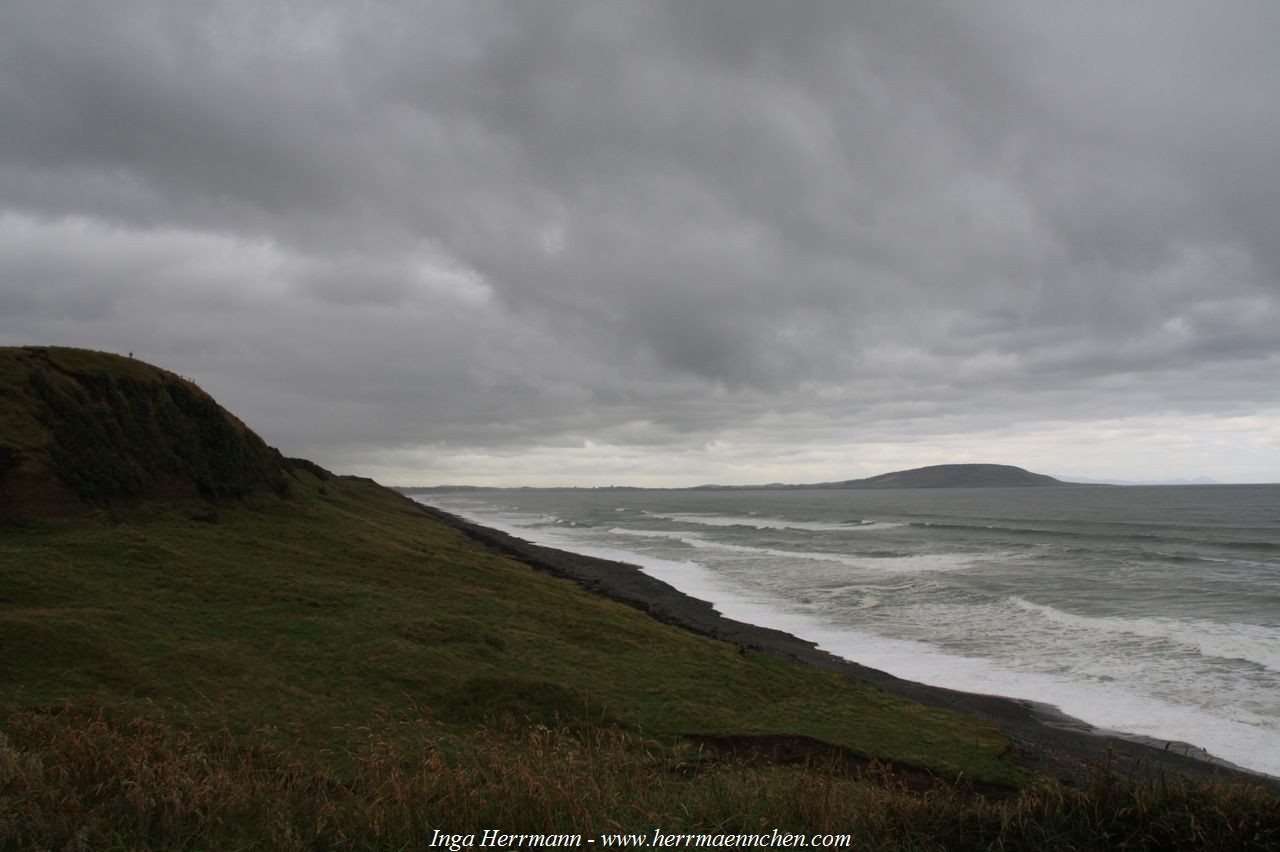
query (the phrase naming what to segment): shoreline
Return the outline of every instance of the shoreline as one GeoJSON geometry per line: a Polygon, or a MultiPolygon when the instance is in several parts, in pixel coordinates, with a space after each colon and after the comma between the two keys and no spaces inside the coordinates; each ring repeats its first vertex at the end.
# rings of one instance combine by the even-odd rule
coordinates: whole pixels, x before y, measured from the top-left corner
{"type": "Polygon", "coordinates": [[[926,705],[966,713],[994,723],[1009,737],[1021,764],[1033,773],[1051,775],[1078,786],[1086,781],[1091,767],[1105,761],[1121,772],[1175,773],[1200,779],[1243,780],[1280,792],[1280,780],[1213,757],[1195,746],[1097,728],[1066,714],[1053,705],[1034,700],[967,692],[910,681],[819,649],[815,643],[776,629],[741,622],[723,616],[708,602],[691,596],[650,575],[637,566],[535,544],[496,529],[489,528],[406,496],[416,507],[484,545],[533,568],[575,582],[586,590],[639,609],[659,621],[747,649],[840,673],[849,678],[926,705]]]}

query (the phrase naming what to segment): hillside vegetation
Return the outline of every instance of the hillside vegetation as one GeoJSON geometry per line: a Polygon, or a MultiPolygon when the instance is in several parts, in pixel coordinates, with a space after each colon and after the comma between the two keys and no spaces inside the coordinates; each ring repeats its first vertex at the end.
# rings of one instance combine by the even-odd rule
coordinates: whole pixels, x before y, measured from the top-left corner
{"type": "Polygon", "coordinates": [[[280,491],[287,487],[280,456],[192,382],[131,358],[59,347],[0,348],[0,513],[33,517],[82,514],[87,507],[103,507],[146,498],[241,497],[257,491],[280,491]]]}
{"type": "Polygon", "coordinates": [[[1018,765],[1005,735],[988,723],[884,694],[869,686],[682,631],[490,551],[423,513],[415,503],[368,480],[333,475],[310,463],[285,461],[187,381],[126,358],[48,349],[5,351],[0,386],[8,476],[54,478],[65,491],[56,519],[11,510],[0,525],[0,848],[218,848],[421,847],[435,828],[602,832],[625,829],[860,831],[881,846],[926,847],[951,830],[976,849],[996,841],[1074,832],[1081,838],[1185,837],[1230,823],[1233,837],[1280,839],[1271,797],[1246,789],[1219,790],[1182,784],[1142,787],[1101,774],[1092,794],[1034,779],[1018,765]],[[81,450],[62,446],[68,435],[84,435],[112,459],[80,491],[61,460],[81,450]]]}

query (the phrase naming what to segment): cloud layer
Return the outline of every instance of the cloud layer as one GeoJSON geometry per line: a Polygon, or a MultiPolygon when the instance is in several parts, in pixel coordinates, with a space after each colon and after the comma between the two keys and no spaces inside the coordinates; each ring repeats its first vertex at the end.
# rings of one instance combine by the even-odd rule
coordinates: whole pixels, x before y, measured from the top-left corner
{"type": "Polygon", "coordinates": [[[998,460],[1064,473],[1135,478],[1206,474],[1229,480],[1280,480],[1280,158],[1280,61],[1272,46],[1280,15],[1274,3],[1154,4],[611,2],[333,4],[54,2],[10,2],[0,12],[0,344],[55,343],[129,351],[193,377],[287,452],[394,481],[642,483],[838,478],[939,461],[998,460]]]}

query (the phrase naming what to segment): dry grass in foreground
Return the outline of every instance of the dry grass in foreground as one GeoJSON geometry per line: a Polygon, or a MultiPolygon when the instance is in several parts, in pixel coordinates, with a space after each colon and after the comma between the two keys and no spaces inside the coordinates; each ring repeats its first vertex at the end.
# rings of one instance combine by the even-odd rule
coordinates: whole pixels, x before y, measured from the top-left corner
{"type": "Polygon", "coordinates": [[[467,738],[444,734],[430,721],[399,723],[380,719],[358,732],[351,753],[332,756],[334,769],[305,768],[266,733],[246,735],[196,733],[139,717],[118,720],[100,709],[65,707],[13,715],[0,742],[0,848],[280,849],[425,847],[437,827],[456,833],[497,827],[507,831],[574,832],[590,838],[617,831],[789,831],[850,833],[860,848],[907,849],[1215,849],[1272,849],[1280,847],[1280,799],[1260,789],[1169,780],[1135,781],[1099,768],[1088,789],[1075,790],[1044,782],[1002,800],[987,800],[956,784],[911,790],[886,770],[854,778],[826,767],[749,766],[715,761],[693,748],[672,750],[632,733],[600,728],[571,733],[542,726],[487,728],[467,738]]]}

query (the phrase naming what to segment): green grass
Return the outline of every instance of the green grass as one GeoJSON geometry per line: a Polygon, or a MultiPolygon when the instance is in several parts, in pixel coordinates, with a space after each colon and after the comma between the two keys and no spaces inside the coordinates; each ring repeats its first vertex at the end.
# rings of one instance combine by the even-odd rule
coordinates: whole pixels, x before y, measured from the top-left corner
{"type": "Polygon", "coordinates": [[[22,525],[0,532],[0,706],[3,713],[70,700],[132,707],[180,721],[188,710],[204,718],[211,709],[235,731],[271,725],[316,750],[340,746],[345,725],[385,712],[429,715],[454,733],[472,732],[497,712],[568,726],[610,723],[670,742],[683,735],[801,735],[872,756],[991,782],[1021,784],[1027,777],[1005,756],[1006,740],[994,727],[969,717],[917,705],[831,674],[789,664],[681,631],[481,548],[393,493],[364,481],[335,478],[323,481],[299,472],[291,499],[264,498],[220,507],[214,523],[192,519],[205,511],[194,505],[140,507],[105,518],[22,525]]]}

